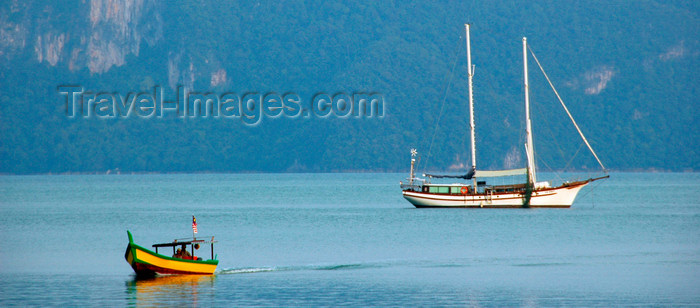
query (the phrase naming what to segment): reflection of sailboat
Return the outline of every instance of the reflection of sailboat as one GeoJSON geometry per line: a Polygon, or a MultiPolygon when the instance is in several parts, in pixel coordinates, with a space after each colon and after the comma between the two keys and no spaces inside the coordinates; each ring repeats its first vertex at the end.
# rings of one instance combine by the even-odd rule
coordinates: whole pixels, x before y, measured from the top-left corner
{"type": "MultiPolygon", "coordinates": [[[[476,165],[475,127],[474,122],[472,85],[473,69],[471,62],[470,37],[469,32],[470,26],[466,24],[466,35],[468,62],[469,100],[471,143],[471,158],[472,168],[464,175],[455,176],[443,175],[425,175],[427,179],[416,178],[414,174],[415,158],[412,158],[410,176],[407,184],[401,183],[404,198],[417,207],[566,207],[570,207],[581,188],[596,180],[609,177],[608,175],[580,181],[565,182],[555,187],[550,186],[549,182],[537,182],[533,142],[529,106],[527,55],[527,47],[526,38],[523,38],[524,84],[524,94],[526,121],[526,142],[525,147],[527,159],[527,167],[519,169],[494,171],[487,171],[477,170],[476,165]],[[527,178],[524,183],[504,185],[486,185],[486,181],[476,181],[482,178],[512,176],[523,175],[527,178]],[[433,184],[429,182],[433,178],[455,178],[473,181],[470,183],[442,184],[433,184]]],[[[605,169],[588,142],[585,138],[563,103],[560,98],[561,102],[585,143],[603,168],[605,169]]],[[[413,148],[410,153],[415,156],[417,152],[413,148]]]]}
{"type": "Polygon", "coordinates": [[[149,306],[156,305],[177,306],[181,305],[188,306],[196,306],[200,293],[206,294],[206,291],[200,292],[200,290],[214,287],[215,275],[170,275],[145,279],[137,277],[132,280],[127,282],[127,293],[134,295],[135,302],[130,304],[149,306]],[[167,300],[173,300],[169,304],[167,300]]]}

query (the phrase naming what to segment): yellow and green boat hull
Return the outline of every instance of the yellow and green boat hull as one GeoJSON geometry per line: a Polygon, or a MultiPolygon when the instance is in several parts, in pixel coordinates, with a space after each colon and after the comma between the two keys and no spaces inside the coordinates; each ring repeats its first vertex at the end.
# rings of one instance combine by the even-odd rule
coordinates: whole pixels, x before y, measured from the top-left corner
{"type": "Polygon", "coordinates": [[[210,275],[214,273],[218,264],[218,260],[190,260],[170,257],[156,253],[150,250],[144,248],[134,243],[131,233],[127,231],[129,238],[129,242],[125,254],[125,258],[137,275],[148,276],[152,276],[157,274],[164,275],[176,275],[180,274],[201,275],[210,275]]]}

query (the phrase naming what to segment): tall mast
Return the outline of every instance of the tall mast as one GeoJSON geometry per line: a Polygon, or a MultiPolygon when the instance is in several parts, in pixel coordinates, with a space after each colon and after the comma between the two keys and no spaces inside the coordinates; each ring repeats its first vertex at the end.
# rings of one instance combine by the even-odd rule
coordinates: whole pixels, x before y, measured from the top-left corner
{"type": "Polygon", "coordinates": [[[535,162],[533,144],[531,122],[530,116],[529,99],[528,67],[527,64],[527,44],[526,37],[523,37],[523,52],[524,74],[524,87],[526,122],[526,150],[528,166],[528,178],[531,183],[536,183],[535,166],[535,162]]]}
{"type": "MultiPolygon", "coordinates": [[[[471,156],[472,170],[476,170],[475,140],[475,128],[474,119],[473,96],[473,88],[472,84],[474,71],[471,60],[470,35],[470,24],[465,24],[466,32],[467,55],[468,65],[468,78],[469,104],[470,124],[471,156]]],[[[473,180],[474,184],[473,188],[476,189],[476,179],[474,176],[473,180]]]]}

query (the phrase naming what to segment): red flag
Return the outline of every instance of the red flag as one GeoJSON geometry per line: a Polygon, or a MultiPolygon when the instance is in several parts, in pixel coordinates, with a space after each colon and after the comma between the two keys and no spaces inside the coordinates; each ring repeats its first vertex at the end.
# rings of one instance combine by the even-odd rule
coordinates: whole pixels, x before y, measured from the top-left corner
{"type": "Polygon", "coordinates": [[[195,233],[199,232],[197,230],[197,225],[195,216],[193,216],[192,225],[193,233],[197,234],[195,233]]]}

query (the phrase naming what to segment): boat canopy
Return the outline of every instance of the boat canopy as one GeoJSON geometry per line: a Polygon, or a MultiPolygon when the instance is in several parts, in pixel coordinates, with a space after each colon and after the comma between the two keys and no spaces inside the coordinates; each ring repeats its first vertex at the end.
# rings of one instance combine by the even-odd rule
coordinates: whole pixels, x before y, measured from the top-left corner
{"type": "Polygon", "coordinates": [[[426,174],[422,175],[424,176],[434,178],[449,178],[468,179],[466,180],[474,178],[475,170],[473,167],[470,171],[463,175],[442,175],[426,174]]]}
{"type": "Polygon", "coordinates": [[[211,240],[195,239],[182,239],[174,240],[173,242],[154,244],[153,243],[152,247],[174,247],[183,245],[202,244],[212,244],[217,242],[218,241],[214,241],[214,237],[212,235],[211,240]]]}

